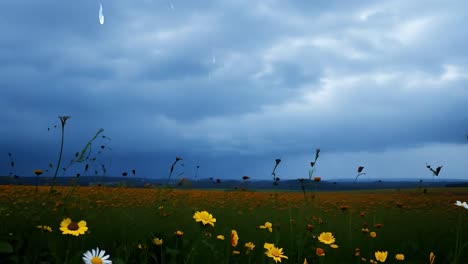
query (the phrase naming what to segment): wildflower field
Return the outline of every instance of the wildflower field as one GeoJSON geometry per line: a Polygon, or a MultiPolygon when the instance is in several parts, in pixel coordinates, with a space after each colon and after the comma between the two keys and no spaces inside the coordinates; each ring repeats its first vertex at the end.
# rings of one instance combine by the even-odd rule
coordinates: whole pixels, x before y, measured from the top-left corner
{"type": "Polygon", "coordinates": [[[274,190],[261,192],[247,191],[180,190],[164,187],[132,188],[57,186],[53,192],[46,186],[1,185],[0,190],[0,263],[223,263],[431,263],[468,263],[468,206],[460,201],[468,201],[468,188],[449,188],[431,189],[426,193],[415,190],[394,190],[335,192],[314,192],[308,193],[274,190]]]}

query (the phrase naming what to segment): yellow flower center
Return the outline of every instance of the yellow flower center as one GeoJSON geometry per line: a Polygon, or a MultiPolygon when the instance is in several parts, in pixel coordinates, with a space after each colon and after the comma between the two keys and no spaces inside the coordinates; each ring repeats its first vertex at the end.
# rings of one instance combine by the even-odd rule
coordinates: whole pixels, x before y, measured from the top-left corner
{"type": "Polygon", "coordinates": [[[270,249],[270,254],[274,256],[275,257],[279,257],[283,254],[282,253],[278,248],[274,247],[270,249]]]}
{"type": "Polygon", "coordinates": [[[93,257],[91,260],[91,263],[94,264],[103,264],[103,262],[101,258],[97,257],[93,257]]]}
{"type": "MultiPolygon", "coordinates": [[[[69,223],[67,227],[68,229],[69,230],[74,231],[79,229],[79,225],[75,222],[74,223],[73,221],[69,223]]],[[[102,263],[102,261],[100,262],[95,262],[98,263],[102,263]]]]}

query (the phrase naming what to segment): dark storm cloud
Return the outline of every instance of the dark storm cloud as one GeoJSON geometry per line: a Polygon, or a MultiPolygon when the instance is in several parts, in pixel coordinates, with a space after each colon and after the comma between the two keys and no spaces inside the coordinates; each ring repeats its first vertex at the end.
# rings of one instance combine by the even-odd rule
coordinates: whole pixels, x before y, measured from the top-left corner
{"type": "Polygon", "coordinates": [[[381,1],[240,1],[102,1],[105,24],[100,26],[98,19],[99,1],[39,1],[24,0],[0,2],[0,105],[0,140],[1,152],[16,151],[26,173],[57,156],[59,130],[47,131],[48,127],[59,124],[58,115],[71,115],[66,132],[66,148],[70,159],[101,127],[112,140],[115,158],[124,167],[138,166],[145,175],[166,175],[166,165],[177,155],[187,156],[187,167],[199,162],[213,175],[224,174],[228,177],[252,173],[262,178],[274,159],[282,157],[285,175],[294,175],[306,171],[309,157],[318,146],[331,158],[324,164],[334,168],[323,172],[337,178],[341,171],[332,164],[341,162],[345,168],[356,166],[358,160],[372,160],[375,169],[392,171],[384,160],[388,152],[409,157],[415,163],[425,163],[424,153],[437,151],[454,168],[452,177],[461,177],[463,169],[453,162],[466,146],[462,136],[468,132],[468,97],[467,32],[463,30],[467,4],[463,1],[381,1]],[[144,167],[155,160],[162,161],[154,168],[144,167]]]}

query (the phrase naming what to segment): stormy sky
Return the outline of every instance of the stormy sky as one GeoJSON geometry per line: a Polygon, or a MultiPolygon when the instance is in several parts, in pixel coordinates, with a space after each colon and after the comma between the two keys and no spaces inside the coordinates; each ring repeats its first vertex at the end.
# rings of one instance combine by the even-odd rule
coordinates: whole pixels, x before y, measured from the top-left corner
{"type": "Polygon", "coordinates": [[[70,1],[48,0],[1,0],[0,8],[0,175],[33,176],[33,169],[49,169],[49,163],[57,164],[61,138],[61,123],[58,116],[70,116],[65,125],[63,157],[60,167],[66,167],[100,129],[104,130],[91,144],[91,157],[97,160],[72,164],[63,174],[102,175],[102,163],[106,168],[106,175],[120,175],[135,168],[137,176],[166,179],[176,155],[184,159],[175,166],[174,177],[237,179],[247,175],[254,179],[271,179],[271,171],[278,157],[282,160],[276,171],[281,180],[307,177],[317,148],[322,149],[313,173],[324,180],[355,177],[357,166],[365,166],[366,178],[433,178],[425,163],[433,167],[444,166],[438,178],[468,179],[468,32],[466,28],[468,2],[461,0],[434,1],[430,0],[347,1],[327,0],[248,0],[193,1],[169,0],[90,0],[70,1]],[[100,3],[103,8],[104,24],[99,19],[100,3]],[[8,152],[16,164],[12,169],[8,152]],[[89,172],[84,171],[85,163],[90,163],[89,172]]]}

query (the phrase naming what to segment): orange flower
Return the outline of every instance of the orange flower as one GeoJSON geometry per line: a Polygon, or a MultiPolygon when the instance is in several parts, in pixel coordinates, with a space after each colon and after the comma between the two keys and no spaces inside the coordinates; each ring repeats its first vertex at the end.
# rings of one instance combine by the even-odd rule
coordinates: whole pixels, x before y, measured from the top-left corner
{"type": "Polygon", "coordinates": [[[316,248],[316,254],[319,256],[325,256],[324,250],[321,248],[316,248]]]}
{"type": "Polygon", "coordinates": [[[343,211],[345,211],[349,209],[349,206],[345,205],[342,205],[341,207],[340,205],[340,209],[343,211]]]}
{"type": "Polygon", "coordinates": [[[320,182],[321,181],[321,177],[317,177],[319,176],[315,177],[314,178],[315,183],[316,182],[320,182]]]}
{"type": "Polygon", "coordinates": [[[238,243],[239,238],[236,230],[232,230],[231,233],[231,245],[234,247],[236,247],[238,243]]]}

